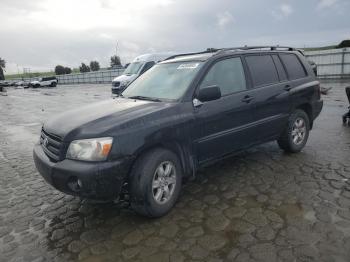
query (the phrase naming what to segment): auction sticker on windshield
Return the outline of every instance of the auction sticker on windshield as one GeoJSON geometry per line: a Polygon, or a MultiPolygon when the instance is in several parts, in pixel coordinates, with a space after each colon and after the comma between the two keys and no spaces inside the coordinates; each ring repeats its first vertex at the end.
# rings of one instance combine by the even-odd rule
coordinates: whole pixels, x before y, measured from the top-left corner
{"type": "Polygon", "coordinates": [[[194,69],[198,67],[199,63],[186,63],[188,64],[183,64],[179,65],[177,69],[194,69]]]}

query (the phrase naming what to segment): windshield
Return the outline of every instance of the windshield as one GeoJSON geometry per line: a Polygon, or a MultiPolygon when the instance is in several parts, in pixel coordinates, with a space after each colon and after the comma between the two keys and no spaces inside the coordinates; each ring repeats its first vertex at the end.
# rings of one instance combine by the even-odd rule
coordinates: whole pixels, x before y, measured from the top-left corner
{"type": "Polygon", "coordinates": [[[135,96],[172,100],[178,99],[184,94],[192,80],[200,68],[203,62],[181,62],[175,63],[157,64],[148,71],[133,82],[122,94],[124,97],[137,97],[135,96]]]}
{"type": "Polygon", "coordinates": [[[130,64],[129,65],[126,69],[123,74],[128,75],[136,74],[139,70],[143,64],[143,62],[134,62],[130,64]]]}

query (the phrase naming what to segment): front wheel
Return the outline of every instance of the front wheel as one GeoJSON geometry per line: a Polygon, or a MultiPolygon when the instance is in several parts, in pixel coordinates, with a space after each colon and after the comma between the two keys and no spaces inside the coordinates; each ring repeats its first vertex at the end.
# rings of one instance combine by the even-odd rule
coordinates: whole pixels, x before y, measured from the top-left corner
{"type": "Polygon", "coordinates": [[[57,83],[56,82],[52,82],[51,85],[51,87],[56,87],[57,85],[57,83]]]}
{"type": "Polygon", "coordinates": [[[285,129],[277,141],[280,148],[287,152],[292,153],[296,153],[301,151],[305,145],[308,139],[310,127],[310,121],[308,115],[302,110],[297,109],[289,118],[288,123],[285,129]]]}
{"type": "Polygon", "coordinates": [[[151,151],[150,151],[137,160],[131,174],[129,181],[129,189],[131,206],[135,212],[148,217],[160,217],[168,213],[175,204],[179,196],[182,180],[182,170],[180,162],[177,156],[169,150],[161,149],[156,149],[151,151]]]}

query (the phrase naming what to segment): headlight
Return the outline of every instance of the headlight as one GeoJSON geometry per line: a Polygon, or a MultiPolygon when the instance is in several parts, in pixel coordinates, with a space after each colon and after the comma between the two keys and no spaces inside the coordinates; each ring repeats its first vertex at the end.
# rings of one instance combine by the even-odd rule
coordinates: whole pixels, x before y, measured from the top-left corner
{"type": "Polygon", "coordinates": [[[113,138],[109,137],[104,138],[88,139],[72,141],[69,146],[66,156],[66,158],[75,160],[92,161],[103,161],[107,158],[112,146],[113,138]]]}
{"type": "Polygon", "coordinates": [[[124,81],[122,82],[121,82],[120,86],[123,87],[127,86],[129,83],[129,81],[124,81]]]}

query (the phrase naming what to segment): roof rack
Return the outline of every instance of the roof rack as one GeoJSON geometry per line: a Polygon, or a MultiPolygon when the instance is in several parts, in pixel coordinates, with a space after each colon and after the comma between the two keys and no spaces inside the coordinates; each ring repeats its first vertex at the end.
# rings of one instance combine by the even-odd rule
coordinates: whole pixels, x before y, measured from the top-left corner
{"type": "Polygon", "coordinates": [[[287,49],[287,51],[298,51],[298,49],[292,47],[284,46],[280,46],[276,45],[278,46],[247,46],[241,47],[221,48],[207,48],[207,50],[199,52],[187,53],[179,54],[168,57],[163,61],[168,60],[178,57],[190,55],[194,55],[210,53],[215,53],[215,55],[219,54],[226,51],[245,50],[264,49],[268,49],[272,51],[277,50],[283,50],[287,49]]]}
{"type": "Polygon", "coordinates": [[[287,49],[289,51],[294,51],[298,50],[292,47],[284,46],[280,46],[276,45],[278,46],[247,46],[241,47],[223,48],[218,50],[219,52],[217,53],[225,52],[223,51],[238,50],[250,50],[259,49],[259,50],[263,49],[267,49],[272,51],[277,50],[283,50],[287,49]]]}
{"type": "Polygon", "coordinates": [[[203,54],[210,53],[214,53],[220,50],[222,49],[220,49],[208,48],[207,50],[199,52],[188,53],[184,53],[171,56],[163,60],[164,61],[172,59],[178,57],[190,55],[194,55],[203,54]]]}

